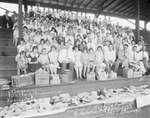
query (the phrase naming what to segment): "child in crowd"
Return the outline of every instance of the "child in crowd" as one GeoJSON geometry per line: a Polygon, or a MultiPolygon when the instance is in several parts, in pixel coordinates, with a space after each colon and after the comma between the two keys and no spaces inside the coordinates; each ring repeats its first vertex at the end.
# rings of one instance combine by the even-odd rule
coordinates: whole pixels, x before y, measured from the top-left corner
{"type": "Polygon", "coordinates": [[[82,81],[82,68],[83,68],[81,60],[81,52],[79,51],[79,47],[77,46],[75,46],[74,51],[75,62],[74,65],[75,70],[77,79],[81,79],[82,81]]]}
{"type": "Polygon", "coordinates": [[[41,63],[44,70],[49,72],[49,65],[48,67],[49,62],[49,58],[47,54],[47,52],[45,48],[42,49],[42,54],[39,56],[38,61],[41,63]]]}
{"type": "Polygon", "coordinates": [[[50,51],[51,49],[51,46],[49,41],[48,38],[45,42],[44,47],[46,50],[47,55],[50,51]]]}
{"type": "Polygon", "coordinates": [[[83,52],[81,55],[81,61],[83,65],[83,77],[86,77],[86,74],[88,66],[88,55],[86,47],[85,49],[84,47],[83,52]]]}
{"type": "Polygon", "coordinates": [[[13,41],[15,45],[16,47],[18,42],[19,36],[19,31],[18,26],[17,24],[14,28],[13,37],[13,41]]]}
{"type": "Polygon", "coordinates": [[[88,71],[87,71],[89,74],[90,70],[91,68],[93,73],[95,70],[95,56],[93,48],[91,48],[89,49],[88,58],[88,71]]]}
{"type": "Polygon", "coordinates": [[[58,55],[57,48],[54,46],[51,47],[51,52],[48,54],[50,62],[50,66],[49,64],[51,74],[57,74],[57,69],[59,66],[58,59],[58,55]]]}
{"type": "Polygon", "coordinates": [[[40,43],[38,47],[38,50],[40,54],[41,52],[44,47],[45,43],[44,39],[42,39],[41,38],[40,43]]]}
{"type": "Polygon", "coordinates": [[[28,62],[28,60],[26,56],[25,51],[21,51],[16,57],[17,65],[17,73],[19,76],[22,70],[24,73],[25,74],[27,74],[28,62]]]}
{"type": "Polygon", "coordinates": [[[19,53],[23,51],[25,52],[26,51],[26,47],[24,39],[22,38],[20,41],[20,43],[17,47],[17,52],[19,53]]]}

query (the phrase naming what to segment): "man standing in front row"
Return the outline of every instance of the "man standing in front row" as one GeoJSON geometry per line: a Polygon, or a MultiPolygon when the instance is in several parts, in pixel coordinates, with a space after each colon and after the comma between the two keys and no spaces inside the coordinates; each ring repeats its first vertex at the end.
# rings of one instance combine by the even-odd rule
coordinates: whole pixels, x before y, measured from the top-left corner
{"type": "Polygon", "coordinates": [[[118,53],[118,57],[117,61],[115,65],[115,71],[117,74],[120,63],[122,68],[125,68],[123,67],[128,68],[128,65],[130,56],[130,52],[128,50],[128,46],[129,45],[125,44],[122,51],[121,49],[118,53]]]}

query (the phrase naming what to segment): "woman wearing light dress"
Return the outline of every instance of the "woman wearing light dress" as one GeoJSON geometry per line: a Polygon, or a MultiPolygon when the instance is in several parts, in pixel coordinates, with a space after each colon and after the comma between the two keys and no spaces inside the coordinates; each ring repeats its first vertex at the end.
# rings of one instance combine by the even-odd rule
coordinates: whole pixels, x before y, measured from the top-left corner
{"type": "Polygon", "coordinates": [[[75,70],[77,79],[82,79],[82,70],[83,68],[81,60],[81,54],[82,54],[80,50],[79,52],[79,47],[77,46],[75,46],[74,51],[75,62],[74,65],[75,70]]]}
{"type": "Polygon", "coordinates": [[[58,58],[58,54],[57,50],[55,46],[52,46],[51,48],[51,52],[48,54],[50,62],[50,66],[49,64],[51,74],[57,74],[57,68],[59,67],[58,58]]]}

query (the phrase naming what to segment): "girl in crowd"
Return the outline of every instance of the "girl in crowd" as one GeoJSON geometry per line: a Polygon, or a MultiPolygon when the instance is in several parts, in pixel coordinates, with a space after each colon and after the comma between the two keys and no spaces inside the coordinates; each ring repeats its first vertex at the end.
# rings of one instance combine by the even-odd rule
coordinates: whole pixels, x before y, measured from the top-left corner
{"type": "Polygon", "coordinates": [[[48,54],[50,62],[49,68],[50,67],[51,74],[57,74],[57,69],[59,66],[58,59],[58,55],[57,48],[54,46],[51,47],[51,52],[48,54]]]}
{"type": "Polygon", "coordinates": [[[82,68],[81,56],[81,52],[79,51],[79,47],[77,46],[75,46],[74,51],[75,62],[74,65],[75,70],[77,79],[81,79],[82,81],[82,70],[83,66],[82,68]]]}
{"type": "Polygon", "coordinates": [[[20,75],[20,72],[23,71],[25,75],[26,73],[27,75],[28,61],[28,60],[26,56],[25,51],[21,51],[16,57],[17,65],[17,74],[20,75]]]}
{"type": "Polygon", "coordinates": [[[36,47],[36,45],[33,40],[34,39],[30,39],[28,43],[26,43],[26,53],[27,57],[32,51],[32,49],[35,45],[36,47]]]}
{"type": "Polygon", "coordinates": [[[86,73],[88,66],[88,57],[87,48],[85,48],[84,47],[83,52],[81,55],[81,61],[83,65],[83,77],[86,77],[86,73]]]}
{"type": "Polygon", "coordinates": [[[91,68],[93,73],[95,69],[95,56],[93,48],[91,48],[89,49],[88,58],[88,71],[87,71],[89,74],[90,70],[91,68]]]}
{"type": "Polygon", "coordinates": [[[61,41],[59,46],[59,50],[57,51],[59,51],[65,48],[65,44],[64,41],[61,41]]]}
{"type": "Polygon", "coordinates": [[[42,39],[41,38],[40,43],[38,47],[39,50],[38,50],[40,54],[41,52],[44,47],[45,43],[44,39],[42,39]]]}
{"type": "Polygon", "coordinates": [[[104,71],[106,66],[104,62],[104,54],[101,46],[99,46],[98,45],[97,50],[95,53],[95,58],[96,72],[98,73],[100,71],[104,71]]]}
{"type": "Polygon", "coordinates": [[[82,41],[80,46],[80,50],[82,53],[84,49],[88,50],[88,48],[86,44],[88,44],[84,41],[82,41]]]}
{"type": "Polygon", "coordinates": [[[20,41],[20,43],[17,47],[17,52],[20,53],[22,51],[26,51],[26,47],[24,39],[22,38],[20,41]]]}
{"type": "Polygon", "coordinates": [[[48,66],[49,62],[49,58],[47,54],[47,52],[45,48],[43,48],[42,51],[42,53],[39,57],[38,61],[41,63],[44,70],[49,72],[49,67],[48,66]]]}
{"type": "Polygon", "coordinates": [[[39,69],[42,68],[41,62],[40,64],[38,61],[39,56],[38,51],[38,47],[36,46],[34,46],[31,53],[30,53],[28,58],[29,64],[29,71],[31,72],[35,72],[39,69]]]}
{"type": "Polygon", "coordinates": [[[13,37],[13,41],[15,44],[16,47],[18,42],[19,36],[19,31],[18,26],[17,24],[14,28],[13,37]]]}
{"type": "Polygon", "coordinates": [[[47,55],[51,49],[51,46],[49,41],[48,38],[45,42],[44,47],[46,50],[47,55]]]}

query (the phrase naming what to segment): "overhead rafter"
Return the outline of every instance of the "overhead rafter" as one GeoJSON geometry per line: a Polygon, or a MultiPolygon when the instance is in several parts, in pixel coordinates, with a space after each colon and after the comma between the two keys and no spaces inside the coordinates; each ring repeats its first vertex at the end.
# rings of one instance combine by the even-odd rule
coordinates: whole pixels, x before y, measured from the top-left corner
{"type": "Polygon", "coordinates": [[[89,1],[85,7],[86,10],[87,8],[93,1],[94,0],[89,0],[89,1]]]}
{"type": "Polygon", "coordinates": [[[117,11],[123,7],[121,6],[124,6],[128,3],[130,2],[128,0],[124,0],[120,5],[116,6],[114,10],[112,11],[115,12],[119,12],[117,11]]]}
{"type": "Polygon", "coordinates": [[[131,1],[131,3],[121,8],[118,12],[122,13],[126,13],[125,12],[129,10],[127,9],[131,9],[135,7],[133,5],[135,4],[133,2],[135,1],[131,1]]]}
{"type": "Polygon", "coordinates": [[[124,0],[125,1],[119,0],[118,3],[111,8],[112,10],[116,8],[116,6],[117,6],[123,3],[124,2],[126,1],[124,0]]]}
{"type": "Polygon", "coordinates": [[[74,6],[77,0],[74,0],[73,5],[72,3],[72,8],[74,6]]]}
{"type": "Polygon", "coordinates": [[[70,0],[66,0],[65,6],[66,4],[67,6],[67,4],[69,1],[70,0]]]}
{"type": "Polygon", "coordinates": [[[82,0],[82,1],[79,6],[79,9],[85,1],[86,0],[82,0]]]}
{"type": "Polygon", "coordinates": [[[109,0],[103,0],[103,1],[99,6],[97,9],[97,13],[95,14],[98,14],[100,10],[104,7],[104,4],[109,0]]]}
{"type": "Polygon", "coordinates": [[[104,10],[108,7],[117,0],[114,0],[112,1],[105,6],[104,6],[98,11],[98,15],[104,10]]]}
{"type": "Polygon", "coordinates": [[[101,0],[99,0],[96,2],[95,3],[93,6],[93,8],[96,8],[94,7],[98,5],[98,7],[101,3],[101,0]]]}

